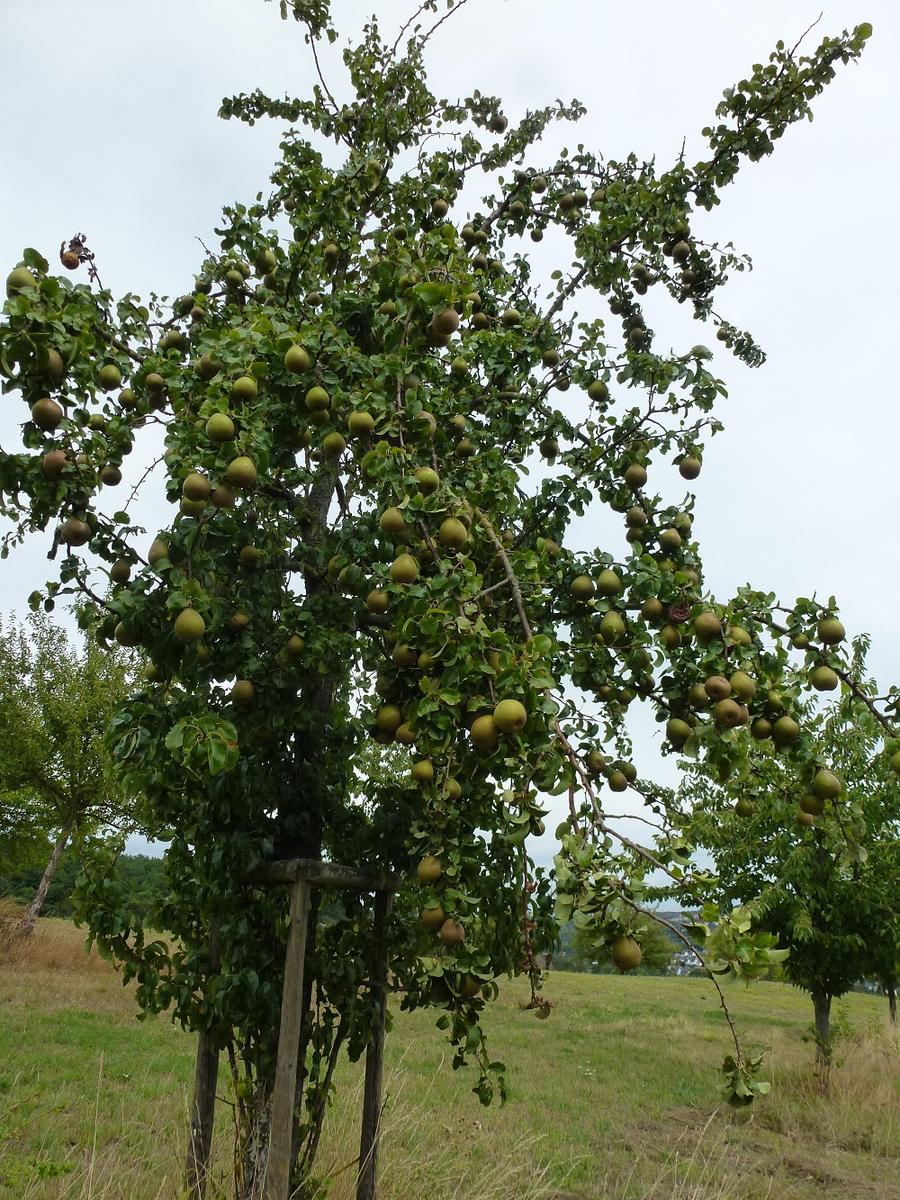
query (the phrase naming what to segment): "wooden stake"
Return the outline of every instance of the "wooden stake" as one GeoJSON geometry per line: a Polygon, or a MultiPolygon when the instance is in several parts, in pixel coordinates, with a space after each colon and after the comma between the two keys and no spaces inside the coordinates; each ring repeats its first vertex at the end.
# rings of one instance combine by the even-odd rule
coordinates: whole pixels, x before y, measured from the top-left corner
{"type": "Polygon", "coordinates": [[[269,1148],[264,1189],[265,1200],[289,1200],[289,1195],[297,1064],[303,1015],[302,1006],[304,966],[310,906],[310,885],[306,879],[297,879],[291,886],[290,922],[286,954],[280,1028],[272,1104],[269,1148]]]}
{"type": "Polygon", "coordinates": [[[380,890],[375,896],[373,950],[370,978],[376,1008],[371,1041],[367,1050],[356,1200],[375,1200],[377,1183],[377,1159],[379,1143],[387,997],[386,993],[387,973],[387,921],[391,908],[391,893],[380,890]]]}
{"type": "MultiPolygon", "coordinates": [[[[190,1200],[203,1200],[207,1186],[212,1145],[216,1091],[219,1062],[219,1050],[213,1046],[208,1028],[199,1031],[189,1137],[185,1171],[186,1190],[190,1200]]],[[[220,963],[220,919],[218,915],[211,918],[208,966],[211,975],[218,971],[220,963]]]]}

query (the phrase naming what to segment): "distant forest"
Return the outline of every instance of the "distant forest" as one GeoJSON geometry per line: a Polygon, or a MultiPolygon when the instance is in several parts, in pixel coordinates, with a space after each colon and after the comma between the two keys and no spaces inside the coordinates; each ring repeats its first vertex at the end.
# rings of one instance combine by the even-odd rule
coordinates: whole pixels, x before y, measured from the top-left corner
{"type": "MultiPolygon", "coordinates": [[[[116,870],[135,915],[142,919],[150,912],[158,908],[167,893],[163,859],[144,855],[123,855],[118,859],[116,870]]],[[[559,946],[552,956],[552,965],[554,969],[586,973],[607,973],[616,970],[605,954],[596,950],[590,940],[578,934],[573,923],[569,922],[561,930],[559,946]]],[[[75,852],[70,850],[65,856],[50,887],[42,916],[69,918],[73,914],[72,893],[80,867],[75,852]]],[[[679,944],[672,934],[656,926],[642,936],[644,959],[638,971],[643,974],[666,974],[672,971],[679,944]]],[[[41,879],[42,869],[39,860],[27,865],[9,866],[0,871],[0,896],[25,905],[32,899],[41,879]]],[[[680,925],[681,914],[665,913],[667,920],[680,925]]],[[[322,914],[327,920],[327,907],[322,914]]]]}
{"type": "MultiPolygon", "coordinates": [[[[123,855],[117,861],[117,874],[130,899],[132,911],[141,918],[160,903],[166,893],[163,859],[140,855],[123,855]]],[[[64,857],[50,886],[42,917],[72,917],[72,891],[81,866],[74,851],[69,851],[64,857]]],[[[5,872],[0,870],[0,897],[13,900],[24,905],[30,903],[41,880],[43,868],[40,864],[7,865],[5,872]]]]}

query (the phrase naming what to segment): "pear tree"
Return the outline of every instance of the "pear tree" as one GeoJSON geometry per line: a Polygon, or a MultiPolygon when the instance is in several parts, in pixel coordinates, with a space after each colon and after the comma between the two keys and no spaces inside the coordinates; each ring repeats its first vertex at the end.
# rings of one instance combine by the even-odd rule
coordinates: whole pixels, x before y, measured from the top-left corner
{"type": "MultiPolygon", "coordinates": [[[[320,78],[309,97],[272,98],[258,91],[223,100],[222,117],[286,125],[269,187],[225,208],[213,244],[172,302],[106,292],[84,238],[70,241],[62,278],[34,248],[10,269],[0,345],[7,409],[23,423],[23,448],[0,458],[2,510],[13,525],[3,553],[29,535],[48,540],[58,571],[32,603],[86,597],[98,636],[140,655],[144,679],[111,721],[109,733],[123,787],[140,794],[151,833],[166,839],[171,946],[149,940],[107,883],[85,899],[92,933],[137,983],[138,1003],[206,1033],[229,1055],[236,1101],[240,1194],[253,1195],[264,1162],[287,915],[285,894],[259,886],[259,866],[292,855],[368,865],[403,877],[390,930],[391,976],[402,1009],[433,1005],[455,1048],[454,1066],[473,1062],[481,1101],[504,1089],[503,1066],[490,1054],[479,1019],[505,975],[526,973],[542,1016],[540,955],[570,916],[633,966],[647,875],[661,872],[686,908],[708,896],[710,875],[694,861],[679,807],[631,764],[628,712],[641,703],[656,712],[671,752],[698,757],[723,776],[742,768],[754,738],[765,736],[810,779],[823,766],[797,697],[781,685],[802,640],[840,677],[846,666],[836,608],[808,601],[781,612],[766,590],[716,600],[705,585],[688,484],[700,473],[723,388],[707,345],[663,346],[643,306],[648,295],[681,307],[744,364],[761,365],[764,351],[717,309],[720,288],[747,260],[704,237],[704,217],[745,164],[761,160],[866,43],[870,25],[825,40],[807,56],[782,45],[725,94],[707,130],[704,158],[663,169],[632,154],[617,162],[581,145],[543,162],[538,143],[551,123],[583,117],[578,101],[525,111],[512,121],[495,95],[440,99],[429,89],[423,60],[448,13],[427,0],[394,38],[370,21],[343,51],[344,79],[320,78]],[[161,434],[165,452],[145,483],[171,505],[155,530],[136,529],[121,484],[134,446],[161,434]],[[568,798],[553,877],[532,863],[528,837],[544,832],[548,795],[568,798]],[[572,520],[603,507],[621,517],[621,536],[588,550],[575,544],[572,520]],[[644,801],[656,831],[645,846],[605,814],[622,791],[644,801]],[[528,247],[549,234],[564,249],[550,278],[537,278],[528,247]],[[393,747],[404,773],[364,777],[371,743],[393,747]],[[218,966],[207,955],[213,915],[218,923],[218,966]]],[[[309,998],[300,1062],[294,1181],[307,1187],[337,1059],[363,1050],[374,1013],[365,955],[373,918],[358,896],[337,895],[308,948],[309,998]]],[[[312,50],[337,39],[326,0],[281,1],[312,50]]],[[[741,1105],[765,1088],[736,1037],[726,1064],[725,1095],[741,1105]]],[[[733,937],[726,966],[744,978],[769,959],[770,939],[733,937]]]]}

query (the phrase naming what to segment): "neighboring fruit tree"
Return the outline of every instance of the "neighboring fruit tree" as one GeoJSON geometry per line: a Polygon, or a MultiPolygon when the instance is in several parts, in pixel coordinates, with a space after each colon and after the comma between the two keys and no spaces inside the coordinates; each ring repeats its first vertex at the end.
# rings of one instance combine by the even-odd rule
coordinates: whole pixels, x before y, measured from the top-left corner
{"type": "Polygon", "coordinates": [[[16,861],[15,846],[30,847],[38,834],[53,845],[37,887],[21,923],[21,933],[31,934],[66,848],[98,833],[121,833],[133,826],[104,736],[109,722],[127,698],[133,684],[124,655],[108,653],[88,634],[80,647],[43,612],[36,612],[22,626],[7,620],[0,625],[0,800],[5,814],[0,822],[0,859],[9,870],[16,861]]]}
{"type": "MultiPolygon", "coordinates": [[[[146,941],[108,885],[91,898],[92,930],[139,981],[139,1003],[200,1029],[231,1051],[245,1194],[259,1173],[278,1019],[286,896],[257,886],[255,868],[276,856],[321,856],[403,874],[391,935],[391,974],[404,1008],[435,1003],[457,1049],[455,1065],[474,1059],[484,1102],[504,1078],[481,1033],[479,1015],[507,971],[541,977],[536,958],[575,909],[627,970],[639,957],[629,939],[646,872],[662,871],[687,907],[703,900],[708,884],[658,792],[630,764],[627,716],[633,702],[654,705],[672,748],[702,755],[722,773],[746,760],[752,723],[812,777],[817,749],[792,697],[779,691],[794,637],[805,637],[838,674],[844,666],[834,610],[807,602],[776,620],[770,596],[746,590],[726,604],[709,597],[694,536],[691,495],[667,501],[660,492],[697,476],[722,387],[704,345],[674,351],[659,345],[641,305],[648,292],[686,308],[747,365],[764,361],[754,341],[713,311],[714,295],[744,259],[703,239],[703,217],[746,160],[760,160],[872,33],[865,24],[800,58],[781,45],[719,104],[704,160],[663,171],[633,156],[614,162],[582,148],[537,168],[533,148],[550,122],[581,117],[579,103],[526,112],[511,126],[495,96],[441,102],[428,90],[422,56],[441,18],[430,0],[392,43],[371,22],[344,56],[350,100],[339,100],[323,78],[311,99],[270,99],[258,92],[223,101],[222,115],[252,123],[266,115],[288,123],[269,194],[225,209],[217,244],[171,309],[55,277],[33,249],[10,274],[0,353],[7,390],[22,398],[25,448],[0,464],[4,510],[24,533],[49,530],[62,565],[44,595],[91,594],[99,635],[140,652],[147,680],[117,715],[110,730],[124,786],[145,796],[151,832],[167,837],[171,900],[164,918],[182,948],[146,941]],[[141,431],[165,429],[164,485],[173,518],[146,541],[108,498],[141,431]],[[373,780],[361,803],[353,764],[367,738],[405,746],[413,788],[373,780]],[[604,814],[604,788],[646,798],[661,828],[650,848],[616,833],[604,814]],[[543,831],[546,794],[569,796],[554,882],[531,864],[526,838],[543,831]],[[622,514],[623,544],[576,553],[568,526],[594,504],[622,514]],[[527,247],[550,230],[568,247],[551,281],[533,278],[527,247]],[[221,919],[220,968],[206,967],[211,914],[221,919]],[[460,190],[481,172],[487,197],[469,213],[460,190]],[[587,291],[603,317],[579,321],[572,305],[587,291]],[[338,144],[340,166],[326,165],[327,141],[338,144]],[[601,702],[595,720],[583,695],[601,702]]],[[[361,1053],[373,1013],[364,953],[372,924],[366,902],[342,895],[308,956],[317,1002],[305,1025],[296,1179],[308,1177],[338,1051],[361,1053]]],[[[281,3],[314,43],[334,37],[326,0],[281,3]]],[[[744,1104],[762,1087],[737,1042],[727,1065],[729,1099],[744,1104]]],[[[759,934],[753,962],[768,961],[770,940],[759,934]]],[[[728,960],[736,974],[753,974],[736,949],[728,960]]]]}
{"type": "MultiPolygon", "coordinates": [[[[889,757],[883,753],[882,730],[863,696],[874,696],[874,687],[864,674],[865,639],[858,639],[849,677],[860,691],[843,686],[840,696],[818,711],[809,701],[802,705],[803,723],[812,735],[815,760],[831,762],[844,786],[839,791],[829,770],[818,770],[811,778],[801,762],[779,755],[768,738],[755,743],[748,761],[723,783],[700,761],[692,765],[682,792],[689,808],[691,841],[712,851],[717,869],[716,897],[723,905],[746,904],[754,928],[772,933],[791,951],[782,968],[790,982],[808,993],[813,1003],[818,1062],[826,1069],[831,1056],[830,1003],[864,978],[880,982],[888,995],[894,1020],[900,958],[900,785],[895,768],[900,765],[900,742],[889,757]]],[[[797,707],[808,678],[836,689],[813,651],[805,670],[783,678],[783,686],[797,707]]]]}

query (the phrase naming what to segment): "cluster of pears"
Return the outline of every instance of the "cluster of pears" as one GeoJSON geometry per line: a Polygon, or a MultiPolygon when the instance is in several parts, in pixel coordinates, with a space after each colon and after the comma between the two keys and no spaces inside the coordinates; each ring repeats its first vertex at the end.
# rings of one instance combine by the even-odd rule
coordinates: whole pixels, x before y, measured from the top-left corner
{"type": "MultiPolygon", "coordinates": [[[[40,471],[43,479],[54,483],[65,478],[70,483],[68,500],[73,510],[59,525],[60,542],[72,547],[81,547],[89,542],[95,530],[95,522],[87,512],[87,493],[96,482],[111,488],[122,482],[121,460],[132,450],[131,433],[120,431],[114,444],[101,440],[96,447],[103,455],[98,464],[87,452],[87,448],[76,450],[72,443],[78,439],[79,423],[90,433],[105,433],[108,422],[101,412],[88,413],[82,409],[73,413],[69,411],[72,401],[61,392],[68,370],[67,358],[54,346],[46,346],[23,388],[24,398],[29,407],[32,425],[44,435],[64,434],[65,444],[53,444],[41,454],[40,471]],[[58,391],[58,400],[49,395],[50,391],[58,391]]],[[[40,290],[40,280],[28,267],[20,266],[11,271],[6,280],[7,296],[12,297],[40,290]]],[[[117,388],[122,382],[121,370],[114,362],[103,362],[96,368],[95,383],[97,390],[105,393],[117,388]]]]}
{"type": "MultiPolygon", "coordinates": [[[[465,941],[466,935],[464,927],[461,922],[446,913],[440,900],[424,905],[420,914],[420,921],[424,929],[437,933],[442,945],[451,950],[461,946],[465,941]]],[[[432,895],[444,876],[443,865],[437,857],[429,854],[420,859],[417,869],[418,880],[432,895]]],[[[471,976],[472,982],[468,994],[474,998],[480,987],[480,981],[471,976]]]]}

